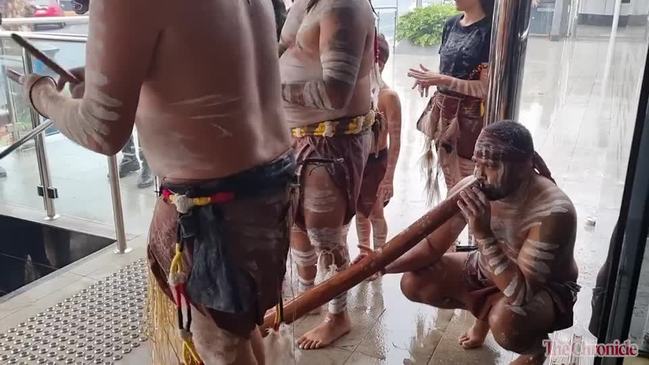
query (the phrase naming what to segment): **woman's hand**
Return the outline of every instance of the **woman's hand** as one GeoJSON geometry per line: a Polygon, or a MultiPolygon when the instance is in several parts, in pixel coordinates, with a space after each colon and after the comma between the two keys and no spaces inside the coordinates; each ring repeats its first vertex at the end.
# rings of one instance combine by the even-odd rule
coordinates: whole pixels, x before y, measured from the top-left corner
{"type": "Polygon", "coordinates": [[[428,96],[428,90],[431,86],[435,86],[444,85],[448,83],[449,77],[432,71],[420,64],[420,69],[411,68],[406,76],[416,79],[412,89],[418,87],[421,96],[428,96]]]}

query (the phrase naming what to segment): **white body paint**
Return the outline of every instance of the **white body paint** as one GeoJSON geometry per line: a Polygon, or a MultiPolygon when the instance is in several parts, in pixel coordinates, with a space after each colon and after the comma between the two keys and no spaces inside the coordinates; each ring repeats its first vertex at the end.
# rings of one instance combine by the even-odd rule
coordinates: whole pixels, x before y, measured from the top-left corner
{"type": "Polygon", "coordinates": [[[520,279],[518,275],[516,275],[505,289],[503,292],[504,295],[508,297],[512,297],[517,289],[520,281],[520,279]]]}
{"type": "MultiPolygon", "coordinates": [[[[349,264],[349,253],[346,244],[346,237],[349,227],[344,226],[337,228],[307,228],[307,234],[312,245],[314,246],[318,256],[317,265],[317,274],[315,280],[316,285],[327,280],[333,276],[338,272],[347,268],[349,264]],[[334,258],[336,256],[342,257],[342,263],[336,266],[334,258]]],[[[346,309],[347,293],[345,292],[330,301],[328,307],[329,312],[333,314],[341,313],[346,309]]]]}
{"type": "Polygon", "coordinates": [[[336,208],[335,204],[337,200],[337,196],[335,191],[331,189],[325,189],[319,190],[315,189],[311,189],[308,194],[305,194],[304,199],[304,209],[314,213],[327,213],[331,212],[336,208]]]}
{"type": "Polygon", "coordinates": [[[301,127],[318,122],[365,114],[369,111],[370,101],[371,78],[370,73],[373,66],[373,50],[374,18],[368,0],[336,0],[320,1],[307,13],[306,9],[308,0],[296,0],[289,12],[281,37],[281,46],[287,50],[280,57],[280,70],[282,82],[282,97],[289,127],[301,127]],[[320,31],[321,21],[326,18],[332,18],[341,14],[353,18],[354,22],[340,21],[335,24],[340,28],[332,31],[332,39],[325,44],[321,44],[320,31]],[[351,99],[344,105],[334,104],[334,91],[336,96],[351,94],[351,99]],[[362,42],[350,41],[354,35],[366,35],[362,42]],[[336,85],[334,90],[331,85],[336,85]]]}
{"type": "Polygon", "coordinates": [[[239,344],[241,340],[239,337],[229,332],[218,327],[211,318],[206,317],[197,310],[192,307],[192,326],[193,340],[197,351],[205,364],[230,364],[235,361],[239,344]]]}
{"type": "Polygon", "coordinates": [[[502,292],[510,300],[508,308],[519,315],[527,315],[525,310],[521,307],[531,299],[532,291],[528,282],[531,278],[540,283],[547,282],[551,275],[554,261],[557,257],[558,244],[527,239],[530,228],[541,225],[542,220],[552,214],[574,211],[572,204],[565,194],[558,188],[553,185],[535,196],[527,198],[524,207],[510,206],[500,201],[491,203],[497,213],[492,218],[491,227],[495,237],[495,242],[483,242],[483,247],[481,251],[481,266],[495,276],[501,275],[514,265],[526,276],[522,277],[517,273],[502,292]]]}
{"type": "Polygon", "coordinates": [[[332,50],[322,54],[321,59],[323,71],[323,76],[325,79],[329,78],[337,80],[348,84],[353,85],[359,70],[361,59],[357,57],[348,54],[343,50],[332,50]]]}
{"type": "Polygon", "coordinates": [[[294,262],[299,266],[309,266],[317,264],[317,256],[314,248],[309,249],[311,250],[305,251],[300,251],[291,247],[291,256],[294,262]]]}

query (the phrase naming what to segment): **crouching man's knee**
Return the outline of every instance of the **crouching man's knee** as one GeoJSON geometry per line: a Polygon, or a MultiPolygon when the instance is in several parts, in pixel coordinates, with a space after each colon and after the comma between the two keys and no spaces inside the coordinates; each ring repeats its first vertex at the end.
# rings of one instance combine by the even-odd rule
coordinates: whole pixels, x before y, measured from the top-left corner
{"type": "Polygon", "coordinates": [[[534,353],[543,346],[542,340],[547,337],[547,334],[535,334],[523,333],[515,326],[512,327],[498,326],[495,328],[491,328],[492,333],[496,341],[502,348],[519,354],[530,353],[534,353]]]}
{"type": "Polygon", "coordinates": [[[532,353],[538,352],[543,346],[543,339],[547,339],[547,333],[537,328],[546,327],[535,323],[536,318],[529,318],[530,315],[534,315],[537,313],[517,307],[513,309],[502,301],[493,307],[489,316],[489,325],[495,340],[502,347],[507,350],[521,354],[532,353]]]}
{"type": "Polygon", "coordinates": [[[405,297],[411,301],[421,303],[437,306],[438,302],[442,300],[443,296],[438,287],[428,279],[422,275],[415,272],[405,272],[402,277],[400,284],[401,290],[405,297]]]}

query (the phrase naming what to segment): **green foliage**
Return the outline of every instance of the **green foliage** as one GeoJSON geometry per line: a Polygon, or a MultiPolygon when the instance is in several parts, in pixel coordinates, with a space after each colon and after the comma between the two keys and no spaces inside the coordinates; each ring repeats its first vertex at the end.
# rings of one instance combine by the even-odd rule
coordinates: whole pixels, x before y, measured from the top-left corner
{"type": "Polygon", "coordinates": [[[426,7],[418,8],[401,16],[399,19],[397,30],[397,40],[406,39],[416,45],[426,47],[432,46],[440,44],[444,25],[447,19],[458,13],[454,5],[445,4],[439,5],[431,5],[426,7]]]}

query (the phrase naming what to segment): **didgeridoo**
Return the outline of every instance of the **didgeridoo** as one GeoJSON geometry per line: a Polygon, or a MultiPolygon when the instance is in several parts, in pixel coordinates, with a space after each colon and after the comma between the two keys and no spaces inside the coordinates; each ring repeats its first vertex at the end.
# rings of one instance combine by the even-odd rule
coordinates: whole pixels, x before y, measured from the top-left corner
{"type": "MultiPolygon", "coordinates": [[[[456,193],[446,199],[419,219],[386,243],[382,248],[369,254],[357,263],[285,304],[283,311],[283,323],[289,324],[355,286],[381,270],[411,249],[427,236],[460,211],[457,202],[461,191],[478,185],[477,180],[472,179],[459,188],[456,193]]],[[[275,310],[271,309],[266,313],[262,327],[262,334],[266,334],[268,329],[273,327],[275,320],[275,310]]]]}

